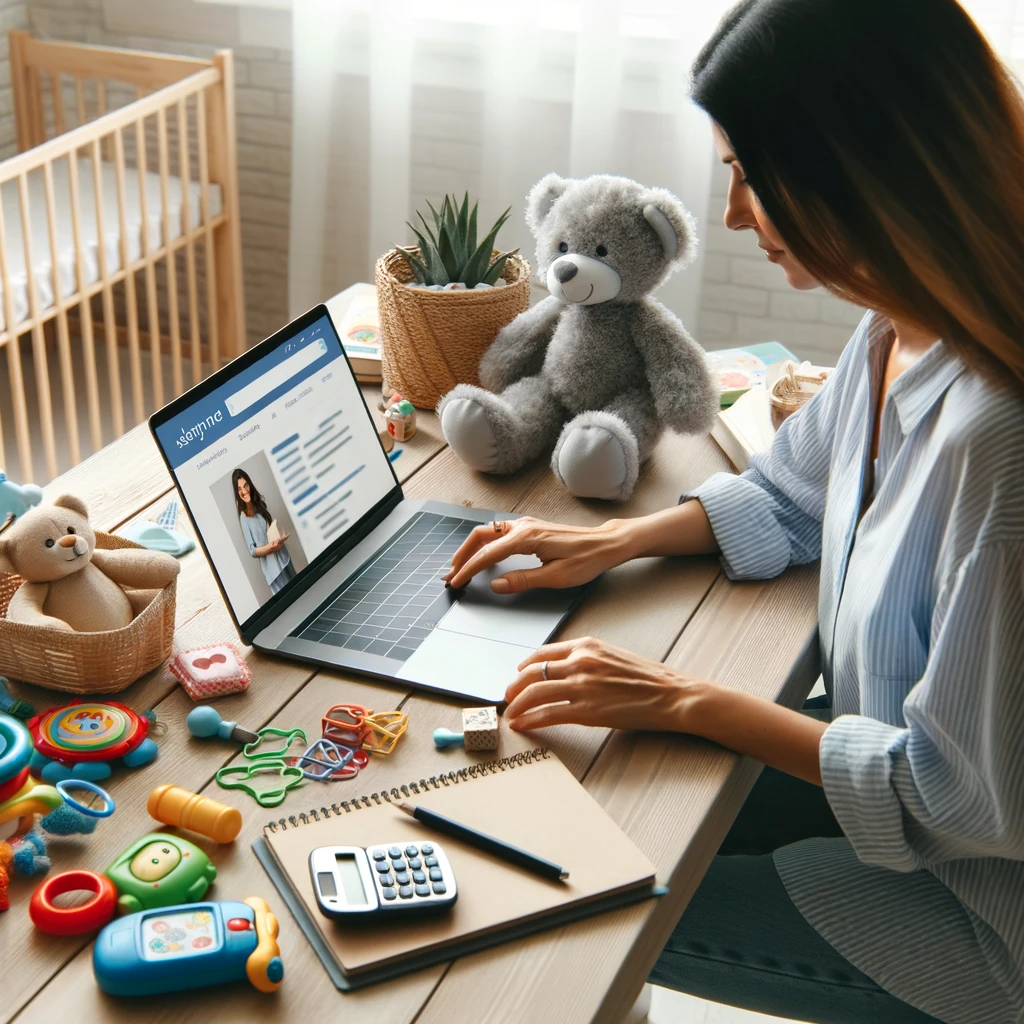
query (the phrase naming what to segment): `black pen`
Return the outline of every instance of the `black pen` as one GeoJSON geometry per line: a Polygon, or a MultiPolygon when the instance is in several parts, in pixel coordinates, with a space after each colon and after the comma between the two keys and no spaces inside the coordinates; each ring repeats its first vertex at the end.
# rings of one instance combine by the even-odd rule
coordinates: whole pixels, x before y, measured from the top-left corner
{"type": "Polygon", "coordinates": [[[462,840],[468,844],[539,875],[554,880],[566,880],[570,874],[552,862],[425,808],[402,801],[395,804],[402,811],[438,831],[462,840]]]}

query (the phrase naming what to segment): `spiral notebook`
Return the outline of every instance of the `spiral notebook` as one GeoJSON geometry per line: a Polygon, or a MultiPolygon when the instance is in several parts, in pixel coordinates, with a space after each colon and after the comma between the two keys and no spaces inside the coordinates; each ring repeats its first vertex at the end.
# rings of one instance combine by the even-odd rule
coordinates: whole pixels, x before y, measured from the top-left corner
{"type": "Polygon", "coordinates": [[[555,756],[540,748],[495,761],[476,765],[270,823],[253,846],[257,856],[339,989],[357,988],[449,960],[495,944],[660,894],[651,863],[555,756]],[[322,916],[317,907],[307,862],[312,848],[331,845],[369,846],[433,839],[444,844],[458,884],[459,897],[452,911],[430,917],[342,924],[322,916]],[[567,882],[550,881],[523,870],[450,837],[439,835],[390,804],[405,798],[557,862],[570,873],[567,882]]]}

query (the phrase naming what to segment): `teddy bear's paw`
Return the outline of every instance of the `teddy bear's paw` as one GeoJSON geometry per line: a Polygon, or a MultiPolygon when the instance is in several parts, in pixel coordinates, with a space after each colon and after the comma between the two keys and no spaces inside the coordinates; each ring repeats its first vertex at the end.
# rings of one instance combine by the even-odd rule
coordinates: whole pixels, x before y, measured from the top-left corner
{"type": "Polygon", "coordinates": [[[565,425],[552,456],[552,469],[560,481],[576,496],[609,500],[625,500],[633,491],[639,472],[639,451],[636,439],[629,427],[619,416],[603,411],[591,411],[579,415],[565,425]]]}
{"type": "Polygon", "coordinates": [[[485,390],[471,385],[459,385],[441,400],[438,407],[444,437],[453,450],[468,466],[479,471],[493,473],[509,472],[501,453],[508,448],[502,445],[503,426],[507,416],[498,398],[485,390]]]}

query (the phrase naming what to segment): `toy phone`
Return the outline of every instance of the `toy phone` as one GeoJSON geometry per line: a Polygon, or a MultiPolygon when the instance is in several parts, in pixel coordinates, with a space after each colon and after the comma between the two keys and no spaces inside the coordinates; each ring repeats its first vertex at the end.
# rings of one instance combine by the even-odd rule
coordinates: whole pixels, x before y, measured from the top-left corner
{"type": "Polygon", "coordinates": [[[365,848],[335,846],[313,849],[309,859],[311,877],[319,909],[326,917],[350,919],[356,915],[443,911],[452,907],[458,895],[453,869],[443,849],[437,842],[402,842],[365,848]]]}
{"type": "Polygon", "coordinates": [[[228,901],[186,904],[144,911],[119,918],[105,927],[96,938],[93,953],[93,970],[101,990],[116,995],[148,995],[209,986],[247,977],[254,987],[266,993],[278,989],[285,973],[276,939],[279,928],[277,919],[260,897],[248,897],[244,902],[228,901]]]}

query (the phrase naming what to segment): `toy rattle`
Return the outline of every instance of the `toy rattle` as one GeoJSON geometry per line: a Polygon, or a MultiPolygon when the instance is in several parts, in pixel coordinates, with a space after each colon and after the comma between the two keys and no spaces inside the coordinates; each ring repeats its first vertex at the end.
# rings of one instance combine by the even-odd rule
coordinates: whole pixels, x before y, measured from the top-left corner
{"type": "Polygon", "coordinates": [[[260,738],[257,733],[239,726],[236,722],[223,720],[219,712],[210,705],[202,705],[193,709],[186,718],[186,725],[190,733],[197,738],[207,738],[216,736],[243,744],[254,743],[260,738]]]}
{"type": "Polygon", "coordinates": [[[238,809],[170,784],[165,784],[154,789],[150,794],[147,805],[148,813],[163,824],[185,828],[206,836],[219,844],[233,841],[241,831],[242,817],[238,809]]]}
{"type": "Polygon", "coordinates": [[[195,902],[201,899],[216,876],[216,869],[204,852],[185,839],[163,833],[148,833],[122,851],[102,875],[90,871],[76,870],[64,872],[50,878],[37,888],[30,903],[30,916],[37,928],[49,934],[62,935],[82,934],[102,927],[117,913],[129,914],[184,902],[195,902]],[[52,899],[63,893],[79,889],[92,890],[96,896],[84,904],[72,907],[56,907],[52,899]]]}
{"type": "Polygon", "coordinates": [[[68,704],[50,709],[26,722],[31,734],[35,749],[31,756],[30,767],[32,774],[51,784],[64,779],[98,781],[111,776],[111,763],[119,759],[129,768],[141,767],[150,763],[157,757],[157,744],[146,736],[152,720],[146,715],[141,716],[124,705],[116,702],[74,701],[68,704]]]}
{"type": "Polygon", "coordinates": [[[260,992],[273,993],[283,981],[284,969],[277,940],[280,925],[266,902],[258,897],[248,897],[244,902],[225,901],[175,906],[133,914],[107,925],[96,939],[93,951],[93,971],[100,989],[112,995],[141,996],[210,986],[245,978],[260,992]]]}

